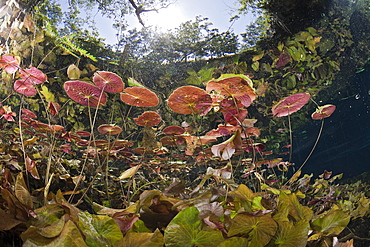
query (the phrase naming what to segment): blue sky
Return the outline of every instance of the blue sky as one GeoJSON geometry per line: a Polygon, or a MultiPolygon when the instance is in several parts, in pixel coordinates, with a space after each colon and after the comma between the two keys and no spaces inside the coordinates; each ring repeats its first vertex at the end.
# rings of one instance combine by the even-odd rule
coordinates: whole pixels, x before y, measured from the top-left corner
{"type": "MultiPolygon", "coordinates": [[[[250,14],[239,19],[233,24],[229,22],[230,17],[236,14],[237,7],[234,0],[178,0],[169,7],[158,12],[148,12],[141,15],[146,25],[156,25],[162,28],[163,31],[177,27],[179,24],[188,20],[193,20],[198,15],[209,18],[209,21],[213,23],[213,27],[218,28],[221,32],[230,29],[237,33],[245,32],[245,26],[249,24],[253,20],[253,16],[250,14]]],[[[95,21],[101,37],[106,39],[106,43],[113,44],[117,42],[116,37],[116,30],[112,27],[113,21],[103,17],[98,12],[94,17],[95,21]]],[[[134,27],[141,28],[141,26],[134,15],[128,18],[130,29],[134,27]]]]}

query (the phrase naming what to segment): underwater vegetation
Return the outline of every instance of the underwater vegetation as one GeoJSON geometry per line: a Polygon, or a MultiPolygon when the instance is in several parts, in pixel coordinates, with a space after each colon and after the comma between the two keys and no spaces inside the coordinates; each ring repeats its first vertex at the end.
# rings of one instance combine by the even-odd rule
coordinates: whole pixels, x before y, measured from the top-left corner
{"type": "MultiPolygon", "coordinates": [[[[338,184],[343,175],[328,170],[317,160],[320,172],[316,174],[303,174],[302,170],[315,155],[326,151],[329,157],[335,154],[320,147],[321,136],[328,131],[326,123],[338,118],[342,105],[328,96],[336,86],[342,90],[347,86],[335,79],[359,69],[347,65],[349,58],[359,64],[368,53],[365,33],[356,33],[362,48],[359,52],[347,28],[351,21],[346,13],[330,8],[317,26],[291,33],[285,38],[262,43],[251,50],[228,57],[199,61],[159,64],[158,60],[139,60],[132,52],[142,44],[134,45],[123,54],[106,51],[96,39],[82,40],[73,35],[61,37],[43,12],[22,12],[15,1],[7,1],[0,9],[12,9],[17,17],[5,12],[0,30],[0,39],[7,41],[0,48],[1,85],[0,130],[0,246],[258,246],[368,246],[369,237],[353,230],[353,225],[364,226],[369,219],[369,185],[365,183],[338,184]],[[308,155],[298,162],[293,154],[303,144],[293,138],[298,127],[312,122],[317,135],[311,136],[308,155]]],[[[184,61],[180,58],[161,57],[162,61],[184,61]]],[[[285,22],[290,33],[293,22],[285,22]]],[[[290,17],[298,16],[287,7],[290,17]]],[[[349,150],[348,143],[342,143],[349,150]]]]}
{"type": "MultiPolygon", "coordinates": [[[[2,123],[9,135],[1,145],[2,154],[1,199],[0,215],[2,220],[1,231],[10,232],[25,246],[202,246],[317,246],[324,243],[328,246],[353,246],[353,237],[344,238],[344,243],[338,244],[338,236],[351,220],[369,215],[370,199],[366,198],[364,186],[359,183],[346,189],[334,182],[341,177],[326,171],[311,183],[312,175],[301,175],[301,170],[305,162],[289,178],[284,174],[295,165],[268,150],[268,143],[259,142],[261,131],[255,125],[259,120],[249,118],[248,108],[265,93],[266,87],[256,89],[249,76],[242,74],[223,74],[218,78],[207,81],[204,88],[192,85],[176,88],[165,100],[161,100],[155,92],[143,86],[127,86],[121,77],[115,73],[106,71],[96,71],[91,78],[79,79],[79,68],[71,64],[68,76],[71,80],[63,82],[64,92],[70,100],[57,102],[53,89],[46,84],[48,77],[39,68],[22,68],[16,55],[1,55],[0,67],[14,78],[14,93],[21,99],[38,94],[43,100],[47,118],[38,119],[37,115],[22,103],[15,112],[10,105],[1,105],[2,123]],[[90,129],[76,131],[67,126],[53,124],[53,116],[57,116],[71,99],[75,107],[82,106],[86,110],[90,129]],[[97,116],[109,104],[127,104],[127,115],[121,121],[97,123],[97,116]],[[181,126],[165,124],[157,107],[161,104],[173,113],[188,116],[181,126]],[[217,114],[216,128],[201,132],[202,118],[210,114],[217,114]],[[141,139],[125,136],[125,130],[133,127],[141,139]],[[205,172],[198,175],[190,172],[198,167],[206,167],[205,172]]],[[[288,118],[287,130],[292,136],[291,116],[305,107],[310,100],[314,102],[309,93],[296,93],[276,101],[271,107],[271,114],[276,118],[288,118]]],[[[324,128],[324,120],[334,113],[336,106],[328,104],[317,107],[310,118],[321,121],[320,134],[324,128]]],[[[287,153],[291,153],[294,146],[291,138],[287,153]]],[[[320,138],[319,134],[311,154],[320,138]]]]}

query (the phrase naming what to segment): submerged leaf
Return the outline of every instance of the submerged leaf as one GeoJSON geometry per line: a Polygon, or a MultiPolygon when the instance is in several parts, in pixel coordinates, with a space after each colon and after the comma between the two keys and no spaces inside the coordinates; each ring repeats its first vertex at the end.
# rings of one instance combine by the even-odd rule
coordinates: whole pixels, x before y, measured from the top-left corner
{"type": "Polygon", "coordinates": [[[73,100],[82,105],[93,107],[102,106],[107,102],[107,96],[102,90],[95,86],[89,83],[81,81],[68,81],[64,83],[64,88],[68,96],[73,100]]]}
{"type": "Polygon", "coordinates": [[[240,234],[247,234],[250,239],[249,246],[258,247],[262,247],[266,245],[272,238],[275,234],[277,230],[277,224],[269,215],[257,216],[242,214],[237,214],[233,219],[228,235],[229,237],[234,236],[240,234]]]}
{"type": "Polygon", "coordinates": [[[312,113],[311,117],[316,120],[326,118],[330,116],[335,111],[336,107],[337,106],[329,104],[327,105],[326,105],[318,107],[314,113],[312,113]]]}
{"type": "Polygon", "coordinates": [[[278,231],[276,235],[273,240],[276,245],[276,246],[283,247],[289,247],[306,246],[308,233],[310,226],[307,220],[301,220],[299,221],[294,223],[289,221],[279,221],[278,224],[278,231]]]}
{"type": "Polygon", "coordinates": [[[164,235],[166,246],[171,247],[190,247],[197,246],[201,247],[212,246],[217,246],[223,240],[222,233],[219,231],[214,229],[209,231],[205,231],[201,229],[202,223],[198,216],[199,212],[197,208],[193,207],[190,207],[185,209],[178,213],[168,225],[165,231],[165,235],[164,235]]]}
{"type": "Polygon", "coordinates": [[[122,93],[120,95],[120,99],[127,104],[134,106],[143,107],[151,107],[155,106],[159,104],[159,100],[156,94],[150,90],[146,88],[135,86],[136,87],[131,87],[124,89],[122,93]]]}
{"type": "Polygon", "coordinates": [[[324,236],[337,235],[347,226],[350,220],[350,216],[344,212],[340,209],[333,207],[325,215],[320,217],[313,221],[311,225],[314,230],[320,233],[324,236]]]}
{"type": "Polygon", "coordinates": [[[308,102],[310,98],[310,94],[306,93],[298,93],[300,94],[295,94],[288,97],[282,99],[278,102],[272,107],[272,114],[278,117],[287,116],[299,110],[308,102]]]}
{"type": "Polygon", "coordinates": [[[136,118],[134,118],[135,123],[140,126],[153,126],[157,125],[162,121],[161,116],[157,113],[153,111],[147,111],[145,112],[136,118]]]}
{"type": "Polygon", "coordinates": [[[200,88],[193,86],[184,86],[176,89],[169,97],[167,103],[170,109],[175,112],[177,113],[184,114],[195,114],[201,111],[201,110],[196,107],[198,102],[199,102],[201,98],[208,95],[206,91],[200,88]]]}
{"type": "Polygon", "coordinates": [[[98,71],[94,73],[93,81],[94,83],[97,87],[106,92],[115,93],[119,93],[123,91],[124,89],[124,84],[121,77],[116,74],[112,72],[102,71],[98,71]]]}
{"type": "Polygon", "coordinates": [[[157,229],[152,233],[141,233],[131,232],[127,233],[125,237],[118,242],[116,246],[123,247],[163,247],[164,245],[164,240],[163,236],[160,231],[157,229]]]}
{"type": "Polygon", "coordinates": [[[86,242],[88,246],[94,246],[98,247],[103,246],[113,246],[123,237],[120,229],[116,222],[110,217],[103,215],[92,215],[86,212],[78,213],[79,217],[79,226],[84,234],[86,238],[86,242]]]}

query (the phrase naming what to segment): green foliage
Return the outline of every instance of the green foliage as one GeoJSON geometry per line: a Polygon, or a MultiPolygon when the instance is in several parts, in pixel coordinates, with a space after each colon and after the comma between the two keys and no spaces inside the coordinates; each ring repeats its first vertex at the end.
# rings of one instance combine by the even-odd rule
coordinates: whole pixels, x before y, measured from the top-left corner
{"type": "Polygon", "coordinates": [[[165,237],[166,246],[178,247],[183,246],[185,247],[188,246],[190,247],[195,245],[198,246],[217,246],[223,239],[221,232],[214,229],[203,229],[201,220],[198,217],[199,212],[197,208],[193,207],[188,208],[183,210],[175,216],[166,228],[164,237],[165,237]]]}

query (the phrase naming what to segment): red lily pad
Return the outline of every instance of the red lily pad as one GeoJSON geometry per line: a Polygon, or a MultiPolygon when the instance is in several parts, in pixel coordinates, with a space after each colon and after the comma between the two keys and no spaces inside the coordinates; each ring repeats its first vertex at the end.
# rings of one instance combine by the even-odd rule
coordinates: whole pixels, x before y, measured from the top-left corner
{"type": "Polygon", "coordinates": [[[29,69],[23,69],[19,72],[21,72],[21,78],[28,82],[32,83],[33,84],[40,84],[46,81],[47,80],[47,76],[40,70],[34,67],[30,67],[29,69]]]}
{"type": "Polygon", "coordinates": [[[82,105],[93,107],[102,106],[107,102],[107,95],[99,88],[89,83],[81,81],[68,81],[64,83],[64,89],[69,97],[73,100],[82,105]]]}
{"type": "Polygon", "coordinates": [[[182,127],[176,126],[170,126],[166,127],[163,131],[164,134],[169,135],[179,135],[184,133],[185,131],[182,127]]]}
{"type": "Polygon", "coordinates": [[[122,128],[121,128],[118,126],[110,124],[103,124],[105,125],[100,125],[97,130],[98,130],[98,132],[104,135],[116,135],[122,132],[122,128]]]}
{"type": "Polygon", "coordinates": [[[182,145],[186,143],[186,140],[181,136],[165,136],[161,138],[160,141],[163,145],[167,145],[172,146],[182,145]]]}
{"type": "Polygon", "coordinates": [[[32,111],[31,111],[27,109],[23,109],[21,110],[22,114],[23,114],[31,118],[36,119],[37,119],[36,113],[35,115],[32,111]]]}
{"type": "Polygon", "coordinates": [[[94,140],[90,142],[90,145],[96,147],[107,147],[108,145],[108,141],[99,139],[98,140],[94,140]]]}
{"type": "Polygon", "coordinates": [[[300,94],[295,94],[288,97],[282,99],[278,102],[272,107],[272,114],[278,117],[287,116],[299,110],[308,102],[310,98],[310,94],[306,93],[298,93],[300,94]]]}
{"type": "Polygon", "coordinates": [[[127,104],[134,106],[143,107],[151,107],[155,106],[159,104],[159,100],[156,94],[150,90],[146,88],[140,87],[129,87],[124,90],[120,95],[121,100],[127,104]]]}
{"type": "Polygon", "coordinates": [[[84,131],[76,131],[76,134],[82,137],[88,137],[92,134],[90,132],[84,131]]]}
{"type": "Polygon", "coordinates": [[[13,74],[18,70],[19,66],[19,59],[16,57],[12,55],[2,55],[0,61],[0,68],[5,70],[8,74],[13,74]]]}
{"type": "Polygon", "coordinates": [[[321,106],[311,115],[312,119],[316,120],[326,118],[330,116],[336,110],[336,106],[334,105],[329,104],[327,105],[321,106]]]}
{"type": "Polygon", "coordinates": [[[254,88],[253,89],[253,84],[249,77],[241,75],[226,74],[215,80],[209,81],[207,84],[206,91],[209,92],[214,91],[225,96],[230,97],[230,96],[239,100],[243,105],[247,107],[256,99],[257,95],[254,88]]]}
{"type": "Polygon", "coordinates": [[[93,81],[94,83],[97,87],[106,92],[115,93],[119,93],[123,91],[124,89],[124,82],[123,82],[121,77],[114,73],[105,71],[98,71],[94,73],[93,81]]]}
{"type": "Polygon", "coordinates": [[[34,88],[33,84],[27,81],[23,80],[16,80],[14,84],[14,90],[19,93],[27,96],[31,96],[36,95],[37,92],[35,86],[34,88]]]}
{"type": "Polygon", "coordinates": [[[176,89],[169,97],[167,103],[168,105],[171,110],[177,113],[184,114],[195,114],[201,111],[201,110],[196,107],[199,100],[203,98],[207,93],[206,91],[200,88],[193,86],[183,86],[181,87],[176,89]]]}
{"type": "Polygon", "coordinates": [[[135,123],[140,126],[153,126],[157,125],[162,121],[161,116],[157,113],[153,111],[147,111],[145,112],[136,118],[134,118],[135,123]]]}

